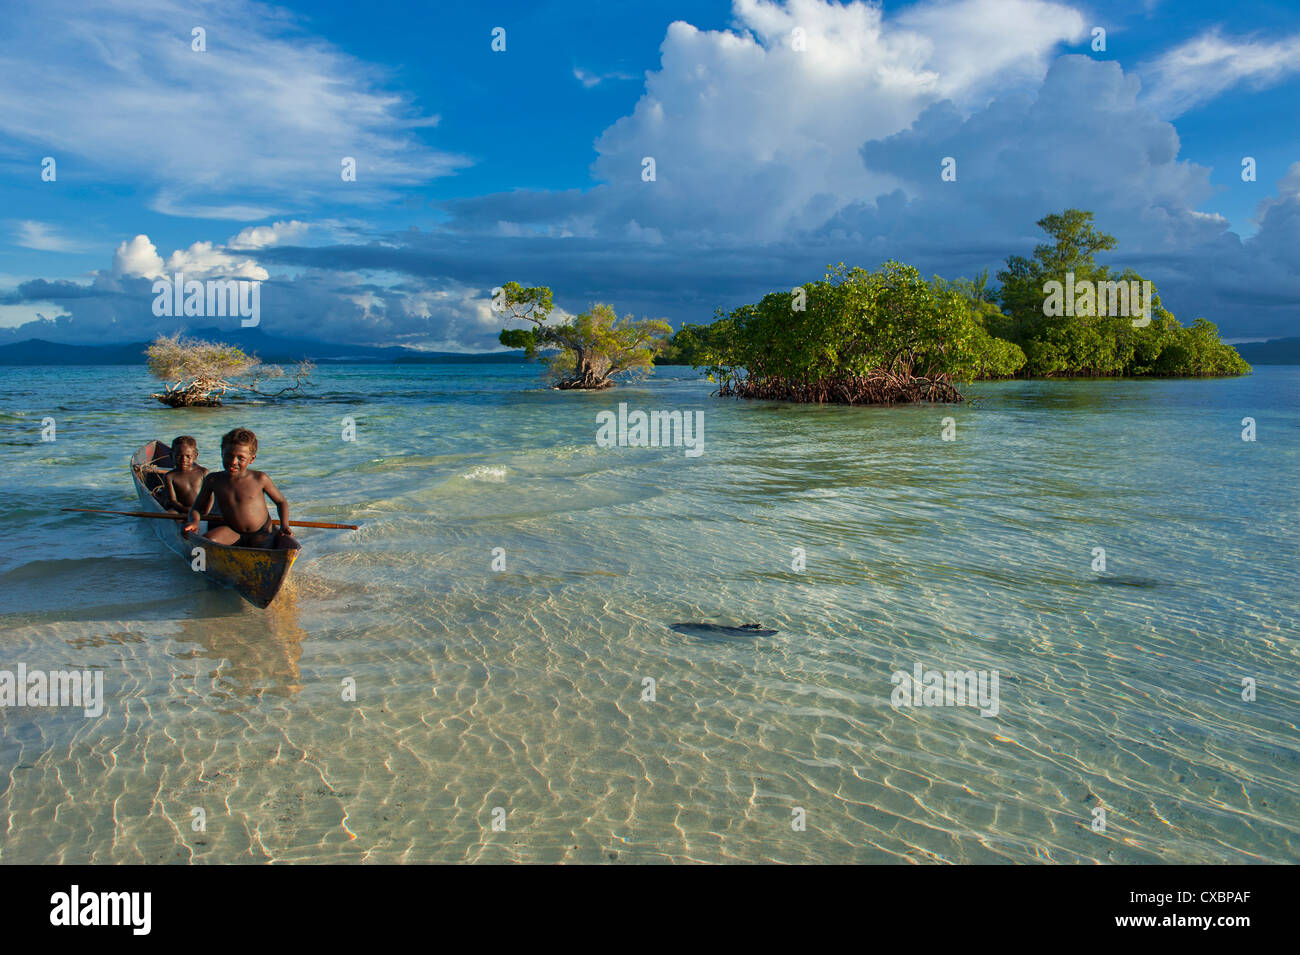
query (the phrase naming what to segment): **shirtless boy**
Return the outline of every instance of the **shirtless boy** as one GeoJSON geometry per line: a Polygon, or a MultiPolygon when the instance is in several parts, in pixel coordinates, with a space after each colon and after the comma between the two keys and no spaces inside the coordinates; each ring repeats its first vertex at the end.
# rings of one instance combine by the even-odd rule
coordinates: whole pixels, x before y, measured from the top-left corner
{"type": "Polygon", "coordinates": [[[289,522],[288,503],[265,473],[250,468],[257,454],[257,438],[251,430],[237,428],[224,435],[221,442],[224,471],[210,473],[204,478],[184,528],[187,533],[197,531],[201,515],[216,501],[223,519],[224,525],[210,526],[205,537],[221,544],[268,549],[295,549],[301,547],[293,537],[289,522]],[[267,496],[276,504],[281,524],[279,534],[274,533],[266,501],[267,496]]]}
{"type": "Polygon", "coordinates": [[[194,503],[203,480],[207,474],[207,469],[197,465],[197,443],[193,437],[187,435],[178,437],[171,444],[171,460],[174,468],[164,475],[158,493],[159,501],[169,510],[181,513],[189,512],[194,503]]]}

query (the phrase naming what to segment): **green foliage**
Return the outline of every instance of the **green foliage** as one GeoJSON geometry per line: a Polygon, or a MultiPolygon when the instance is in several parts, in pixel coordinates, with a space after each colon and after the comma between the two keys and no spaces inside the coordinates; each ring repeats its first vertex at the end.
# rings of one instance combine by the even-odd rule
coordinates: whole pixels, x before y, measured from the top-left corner
{"type": "Polygon", "coordinates": [[[1026,364],[1027,358],[1023,350],[1016,344],[991,335],[986,329],[980,327],[974,332],[975,377],[982,379],[999,379],[1013,377],[1026,364]]]}
{"type": "Polygon", "coordinates": [[[768,294],[759,303],[741,306],[704,328],[689,327],[695,363],[723,382],[734,380],[743,370],[749,382],[780,381],[799,392],[826,383],[859,382],[881,376],[896,380],[971,380],[977,377],[1011,375],[1024,361],[1017,347],[990,337],[982,321],[985,311],[997,312],[973,282],[969,288],[925,280],[915,268],[890,261],[874,272],[841,264],[830,269],[822,281],[802,285],[803,309],[795,293],[785,291],[768,294]]]}
{"type": "Polygon", "coordinates": [[[1019,345],[1027,358],[1022,374],[1033,377],[1064,375],[1110,376],[1246,374],[1250,369],[1235,350],[1219,341],[1213,325],[1201,319],[1192,329],[1185,329],[1163,308],[1155,285],[1151,282],[1150,324],[1134,327],[1134,314],[1124,315],[1087,314],[1045,315],[1047,282],[1067,283],[1067,273],[1072,273],[1076,288],[1084,283],[1137,282],[1140,287],[1145,280],[1131,268],[1118,275],[1095,261],[1096,253],[1116,248],[1116,238],[1094,229],[1092,212],[1070,209],[1043,218],[1037,223],[1055,242],[1036,246],[1032,259],[1012,255],[997,276],[1002,285],[998,295],[1002,318],[991,317],[985,324],[991,333],[1019,345]]]}
{"type": "Polygon", "coordinates": [[[530,360],[535,358],[539,344],[536,333],[531,329],[508,329],[502,331],[499,336],[500,343],[511,348],[521,348],[525,350],[525,357],[530,360]]]}
{"type": "Polygon", "coordinates": [[[1110,277],[1109,269],[1094,262],[1096,252],[1113,249],[1118,242],[1114,237],[1097,231],[1092,227],[1093,213],[1081,210],[1069,209],[1038,220],[1037,225],[1055,239],[1055,243],[1036,245],[1032,260],[1013,255],[1007,258],[1007,267],[998,272],[997,278],[1002,284],[999,295],[1002,309],[1008,320],[1002,330],[1007,338],[1022,345],[1029,359],[1028,373],[1034,375],[1046,374],[1072,367],[1099,367],[1071,362],[1070,352],[1073,345],[1079,361],[1106,358],[1096,351],[1097,339],[1106,335],[1097,329],[1084,328],[1091,322],[1078,316],[1048,316],[1044,314],[1045,284],[1050,281],[1066,282],[1067,273],[1073,273],[1075,283],[1107,281],[1110,277]]]}
{"type": "Polygon", "coordinates": [[[1175,376],[1220,376],[1248,374],[1251,367],[1234,349],[1221,341],[1216,325],[1204,318],[1197,318],[1189,328],[1180,328],[1174,320],[1174,330],[1169,343],[1159,354],[1153,366],[1152,374],[1175,376]]]}
{"type": "Polygon", "coordinates": [[[687,322],[665,343],[660,351],[655,354],[653,362],[657,365],[685,365],[701,367],[708,364],[703,355],[704,341],[701,336],[708,334],[707,330],[710,326],[702,326],[687,322]]]}
{"type": "Polygon", "coordinates": [[[507,347],[523,348],[528,359],[541,358],[558,388],[608,388],[613,376],[621,372],[650,370],[657,351],[664,346],[673,330],[667,322],[655,319],[634,320],[630,314],[621,319],[610,305],[596,303],[589,311],[575,316],[567,323],[547,323],[554,304],[551,289],[543,287],[524,288],[514,281],[502,286],[501,308],[513,318],[533,323],[533,328],[502,330],[498,340],[507,347]]]}
{"type": "Polygon", "coordinates": [[[974,347],[978,378],[1010,378],[1025,365],[1026,357],[1022,349],[1013,342],[1006,340],[1011,321],[996,304],[994,291],[987,287],[988,274],[986,270],[973,280],[962,278],[947,281],[936,275],[931,281],[937,293],[954,293],[964,301],[971,318],[979,326],[974,335],[974,347]]]}

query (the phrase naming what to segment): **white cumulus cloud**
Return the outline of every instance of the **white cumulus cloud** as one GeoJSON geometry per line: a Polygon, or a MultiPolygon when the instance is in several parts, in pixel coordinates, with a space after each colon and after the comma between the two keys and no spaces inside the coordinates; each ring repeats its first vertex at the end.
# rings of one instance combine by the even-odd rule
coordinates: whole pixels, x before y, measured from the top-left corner
{"type": "Polygon", "coordinates": [[[122,277],[157,278],[163,274],[163,261],[156,248],[146,235],[141,234],[128,241],[123,241],[116,250],[112,265],[112,275],[122,277]]]}
{"type": "Polygon", "coordinates": [[[895,173],[865,165],[857,152],[862,143],[907,129],[928,105],[945,99],[982,106],[994,90],[1032,89],[1045,74],[1054,49],[1082,34],[1082,16],[1068,7],[1039,0],[952,0],[918,4],[891,18],[876,4],[861,2],[735,0],[733,30],[701,30],[680,20],[667,27],[659,69],[647,74],[645,91],[630,115],[615,122],[597,139],[593,174],[603,184],[585,193],[551,194],[542,199],[514,193],[449,203],[467,220],[492,224],[499,234],[626,235],[641,229],[647,238],[763,242],[817,226],[853,202],[893,190],[902,183],[895,173]],[[655,160],[655,180],[643,180],[646,158],[655,160]]]}
{"type": "Polygon", "coordinates": [[[277,221],[271,225],[250,227],[243,229],[229,241],[228,247],[237,250],[255,250],[276,245],[282,242],[301,238],[309,229],[308,223],[293,220],[289,221],[277,221]]]}

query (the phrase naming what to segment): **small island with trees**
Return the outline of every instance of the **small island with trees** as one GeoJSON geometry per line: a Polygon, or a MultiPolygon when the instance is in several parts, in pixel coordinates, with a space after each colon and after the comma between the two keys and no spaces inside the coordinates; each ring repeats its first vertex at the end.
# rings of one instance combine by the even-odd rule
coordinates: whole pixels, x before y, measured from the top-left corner
{"type": "Polygon", "coordinates": [[[564,325],[545,324],[552,307],[550,289],[504,286],[505,312],[535,324],[531,329],[502,331],[501,344],[524,348],[530,359],[546,348],[557,388],[606,388],[616,372],[658,364],[681,364],[706,369],[720,396],[853,405],[962,401],[961,384],[988,379],[1088,377],[1204,377],[1248,374],[1251,367],[1220,338],[1215,324],[1201,317],[1185,328],[1162,304],[1152,282],[1140,317],[1126,305],[1116,313],[1117,291],[1143,287],[1143,278],[1131,269],[1117,274],[1094,260],[1097,253],[1115,248],[1115,238],[1094,229],[1092,212],[1070,209],[1037,222],[1054,242],[1037,246],[1031,258],[1011,255],[997,275],[1000,289],[990,290],[986,273],[974,279],[924,278],[916,268],[890,260],[874,271],[840,264],[829,269],[822,280],[765,295],[761,301],[718,313],[710,325],[685,324],[675,335],[662,320],[618,321],[612,308],[601,304],[564,325]],[[1050,289],[1083,289],[1077,307],[1052,308],[1050,289]]]}
{"type": "Polygon", "coordinates": [[[629,315],[620,320],[612,306],[597,303],[568,322],[547,324],[554,307],[551,289],[544,287],[523,288],[518,282],[508,282],[494,294],[494,307],[515,319],[529,322],[534,327],[501,330],[499,341],[508,347],[523,348],[527,359],[541,357],[556,389],[598,390],[614,386],[613,377],[622,372],[651,370],[657,350],[663,347],[674,330],[666,321],[654,319],[635,320],[629,315]]]}

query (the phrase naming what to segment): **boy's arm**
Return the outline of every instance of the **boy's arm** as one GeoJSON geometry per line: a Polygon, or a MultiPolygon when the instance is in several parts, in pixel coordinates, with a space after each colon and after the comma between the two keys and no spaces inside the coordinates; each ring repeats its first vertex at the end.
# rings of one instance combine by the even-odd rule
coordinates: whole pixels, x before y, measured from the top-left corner
{"type": "Polygon", "coordinates": [[[263,474],[263,492],[276,504],[280,522],[280,532],[287,536],[293,536],[289,521],[289,506],[287,501],[278,490],[268,475],[263,474]]]}
{"type": "Polygon", "coordinates": [[[161,494],[161,502],[166,508],[178,511],[183,509],[176,497],[172,481],[172,474],[170,471],[162,477],[161,494]]]}
{"type": "Polygon", "coordinates": [[[211,505],[213,492],[210,486],[209,476],[205,476],[194,501],[193,505],[188,514],[186,523],[182,529],[186,532],[197,532],[201,514],[206,514],[211,505]]]}
{"type": "MultiPolygon", "coordinates": [[[[205,469],[201,469],[203,473],[200,485],[200,492],[205,483],[210,472],[205,469]]],[[[201,511],[203,517],[206,518],[210,512],[212,507],[213,501],[210,501],[207,507],[201,511]]],[[[196,509],[198,504],[198,499],[196,494],[195,503],[196,509]]]]}

